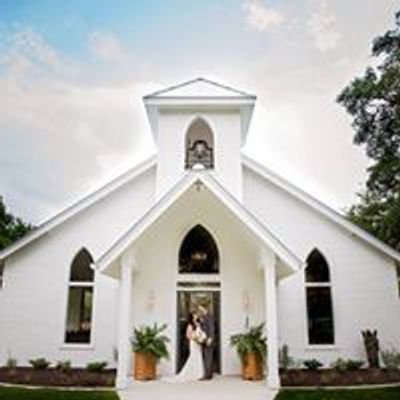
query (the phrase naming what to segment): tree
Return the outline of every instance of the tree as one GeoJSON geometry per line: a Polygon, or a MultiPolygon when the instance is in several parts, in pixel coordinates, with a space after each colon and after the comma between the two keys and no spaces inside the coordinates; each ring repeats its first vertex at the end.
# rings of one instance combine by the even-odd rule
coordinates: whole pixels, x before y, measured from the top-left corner
{"type": "Polygon", "coordinates": [[[31,225],[26,223],[21,219],[12,215],[12,214],[8,212],[4,203],[2,197],[0,197],[0,250],[1,250],[8,246],[23,236],[30,231],[34,227],[31,225]]]}
{"type": "Polygon", "coordinates": [[[395,16],[395,28],[378,37],[373,41],[372,50],[372,56],[378,59],[379,64],[376,68],[368,67],[364,76],[355,78],[340,94],[337,100],[353,118],[352,125],[355,131],[354,144],[365,146],[366,153],[373,163],[367,170],[368,174],[365,191],[359,195],[359,202],[351,207],[348,214],[350,219],[396,249],[400,251],[400,9],[395,16]]]}

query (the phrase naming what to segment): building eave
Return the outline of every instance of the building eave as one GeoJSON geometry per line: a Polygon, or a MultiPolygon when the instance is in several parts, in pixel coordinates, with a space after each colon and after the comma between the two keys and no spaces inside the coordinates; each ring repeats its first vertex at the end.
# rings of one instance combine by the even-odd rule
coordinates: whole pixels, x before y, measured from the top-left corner
{"type": "Polygon", "coordinates": [[[90,206],[121,187],[133,179],[134,179],[156,165],[156,156],[153,155],[127,171],[88,195],[84,197],[54,216],[50,218],[42,223],[28,234],[13,244],[9,246],[0,252],[0,261],[9,257],[45,235],[52,230],[73,217],[90,206]]]}
{"type": "Polygon", "coordinates": [[[350,221],[342,215],[322,202],[281,177],[253,159],[242,153],[242,164],[277,187],[304,203],[322,215],[362,241],[366,243],[383,254],[392,259],[400,262],[400,253],[395,250],[383,242],[350,221]]]}
{"type": "Polygon", "coordinates": [[[303,266],[303,262],[289,249],[267,228],[253,215],[246,210],[240,203],[213,178],[206,172],[189,172],[183,178],[154,205],[149,210],[144,216],[137,221],[108,249],[97,259],[95,263],[97,270],[104,272],[111,266],[115,265],[115,263],[124,252],[183,194],[194,184],[202,183],[208,189],[235,215],[269,248],[294,272],[298,270],[303,266]]]}
{"type": "Polygon", "coordinates": [[[182,108],[201,107],[214,107],[216,106],[222,108],[239,108],[245,106],[254,106],[257,97],[240,97],[218,96],[171,96],[169,97],[144,97],[143,100],[146,107],[156,106],[161,109],[172,109],[178,107],[182,108]]]}
{"type": "MultiPolygon", "coordinates": [[[[201,77],[193,79],[159,90],[149,94],[143,97],[143,99],[158,98],[165,98],[169,96],[165,96],[165,94],[173,92],[177,90],[197,83],[198,82],[202,82],[219,89],[226,90],[224,91],[229,92],[233,95],[228,97],[244,97],[255,98],[255,96],[244,91],[236,89],[230,86],[223,84],[217,82],[212,80],[201,77]]],[[[180,97],[178,96],[171,96],[172,97],[180,97]]],[[[185,97],[190,97],[189,95],[185,97]]]]}

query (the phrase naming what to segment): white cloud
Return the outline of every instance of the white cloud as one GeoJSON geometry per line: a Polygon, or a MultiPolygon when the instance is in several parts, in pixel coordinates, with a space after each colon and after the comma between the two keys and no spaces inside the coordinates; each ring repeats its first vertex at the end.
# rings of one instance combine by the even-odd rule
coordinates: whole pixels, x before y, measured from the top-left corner
{"type": "Polygon", "coordinates": [[[285,19],[283,15],[278,11],[265,5],[259,0],[246,0],[243,5],[243,9],[246,15],[246,22],[249,27],[255,30],[260,31],[264,31],[269,28],[273,26],[277,26],[281,24],[285,19]]]}
{"type": "MultiPolygon", "coordinates": [[[[132,80],[129,85],[115,85],[93,81],[89,84],[80,83],[86,79],[82,76],[66,75],[61,67],[64,57],[51,46],[38,33],[22,31],[1,39],[5,48],[0,67],[0,193],[16,213],[35,223],[67,205],[95,187],[120,164],[122,169],[135,164],[150,151],[146,139],[148,130],[140,97],[149,89],[145,84],[132,80]]],[[[84,70],[85,64],[79,64],[84,70]]]]}
{"type": "Polygon", "coordinates": [[[108,62],[114,63],[118,63],[124,61],[126,57],[123,47],[118,38],[114,34],[107,32],[95,31],[90,35],[89,40],[89,48],[98,58],[108,62]]]}
{"type": "Polygon", "coordinates": [[[329,13],[327,3],[326,1],[319,2],[319,10],[313,13],[307,22],[307,29],[312,38],[313,44],[315,48],[322,52],[325,52],[336,48],[338,45],[342,36],[336,29],[337,21],[335,15],[331,13],[329,13]]]}
{"type": "Polygon", "coordinates": [[[19,72],[23,73],[27,69],[32,69],[36,67],[40,68],[44,68],[49,72],[55,72],[59,73],[72,72],[74,69],[73,63],[60,55],[57,51],[46,42],[40,34],[29,28],[18,29],[8,33],[5,38],[2,39],[6,41],[6,48],[2,53],[0,57],[0,65],[4,65],[15,73],[19,72]]]}

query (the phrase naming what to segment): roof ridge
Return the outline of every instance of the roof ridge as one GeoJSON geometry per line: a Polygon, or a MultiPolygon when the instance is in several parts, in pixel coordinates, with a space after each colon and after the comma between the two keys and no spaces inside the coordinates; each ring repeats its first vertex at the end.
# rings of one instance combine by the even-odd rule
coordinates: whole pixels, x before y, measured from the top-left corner
{"type": "Polygon", "coordinates": [[[243,164],[262,177],[308,205],[326,217],[373,247],[377,250],[385,254],[395,260],[400,261],[400,253],[367,231],[345,218],[345,216],[315,197],[289,181],[267,167],[242,152],[242,156],[243,164]]]}
{"type": "Polygon", "coordinates": [[[138,219],[132,222],[129,228],[114,241],[95,261],[98,270],[102,271],[115,262],[119,254],[125,251],[131,242],[136,240],[173,204],[190,188],[192,184],[198,181],[202,182],[212,194],[246,225],[265,243],[289,265],[295,265],[299,267],[302,263],[301,259],[291,250],[269,229],[257,218],[250,212],[222,185],[206,171],[193,172],[185,175],[174,185],[138,219]]]}
{"type": "Polygon", "coordinates": [[[94,199],[97,195],[104,196],[112,192],[150,168],[155,163],[156,159],[155,155],[152,155],[104,184],[79,199],[52,216],[42,222],[29,233],[4,249],[0,251],[0,260],[4,259],[37,239],[57,226],[72,217],[75,213],[83,210],[97,200],[94,199]],[[76,210],[81,206],[82,206],[82,210],[76,210]],[[111,192],[106,192],[108,188],[111,192]]]}
{"type": "Polygon", "coordinates": [[[198,77],[190,80],[185,81],[181,83],[173,85],[168,87],[151,93],[142,97],[145,99],[159,96],[172,91],[188,86],[197,82],[204,82],[217,87],[225,90],[230,91],[238,95],[248,97],[256,97],[249,93],[232,87],[228,85],[222,84],[213,80],[206,78],[202,77],[198,77]]]}

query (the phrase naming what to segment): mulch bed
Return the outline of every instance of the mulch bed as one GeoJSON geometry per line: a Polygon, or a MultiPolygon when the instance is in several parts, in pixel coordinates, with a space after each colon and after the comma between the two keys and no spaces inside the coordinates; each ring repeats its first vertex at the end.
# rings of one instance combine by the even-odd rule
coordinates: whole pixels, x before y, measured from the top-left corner
{"type": "Polygon", "coordinates": [[[47,386],[52,387],[61,386],[68,387],[72,386],[79,387],[110,387],[114,386],[116,372],[113,370],[107,370],[98,373],[86,371],[86,369],[74,368],[67,372],[62,372],[52,368],[44,370],[35,370],[29,367],[18,367],[14,369],[0,368],[0,382],[5,383],[20,384],[36,386],[47,386]]]}
{"type": "Polygon", "coordinates": [[[280,374],[282,386],[290,387],[291,386],[312,386],[316,387],[323,386],[349,386],[377,384],[381,384],[400,383],[400,370],[372,369],[366,369],[339,371],[332,369],[324,369],[312,371],[300,369],[298,370],[291,370],[285,371],[280,374]]]}

